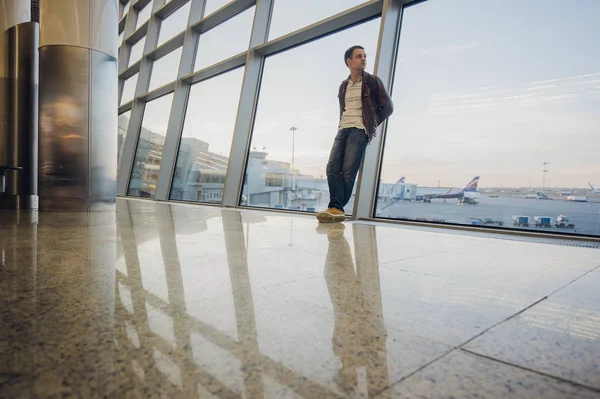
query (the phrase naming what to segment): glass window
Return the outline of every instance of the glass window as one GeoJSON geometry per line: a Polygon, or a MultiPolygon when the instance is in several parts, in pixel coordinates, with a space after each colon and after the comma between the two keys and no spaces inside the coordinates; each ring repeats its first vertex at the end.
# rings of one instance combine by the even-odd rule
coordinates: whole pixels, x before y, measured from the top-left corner
{"type": "Polygon", "coordinates": [[[205,202],[221,202],[225,177],[238,106],[240,93],[245,68],[239,68],[235,70],[196,84],[191,87],[190,93],[170,199],[179,200],[205,202]]]}
{"type": "MultiPolygon", "coordinates": [[[[296,0],[275,0],[271,24],[269,34],[269,40],[275,39],[329,17],[349,9],[365,2],[365,0],[304,0],[300,1],[296,0]]],[[[374,56],[375,49],[372,52],[374,56]]]]}
{"type": "Polygon", "coordinates": [[[143,9],[139,10],[138,15],[138,17],[136,25],[136,30],[140,28],[146,21],[148,21],[152,13],[153,3],[153,1],[152,1],[146,5],[143,9]]]}
{"type": "Polygon", "coordinates": [[[126,80],[124,84],[123,91],[121,99],[121,105],[125,104],[132,100],[133,100],[135,94],[136,86],[138,78],[138,74],[136,74],[126,80]]]}
{"type": "Polygon", "coordinates": [[[204,16],[207,16],[213,13],[231,2],[231,0],[207,0],[205,8],[204,16]]]}
{"type": "Polygon", "coordinates": [[[167,128],[173,96],[172,93],[158,99],[151,101],[146,104],[143,118],[141,131],[139,136],[135,159],[128,192],[128,196],[149,197],[154,197],[159,174],[167,128]]]}
{"type": "Polygon", "coordinates": [[[194,71],[200,70],[240,53],[248,50],[251,31],[253,23],[255,6],[229,20],[205,33],[200,35],[194,71]],[[223,40],[223,38],[231,38],[227,40],[223,40]]]}
{"type": "Polygon", "coordinates": [[[118,120],[118,160],[120,158],[128,127],[131,114],[131,111],[128,111],[119,115],[118,120]]]}
{"type": "Polygon", "coordinates": [[[166,55],[153,63],[151,78],[149,87],[149,91],[153,90],[166,84],[175,81],[177,77],[182,51],[182,47],[179,48],[166,55]]]}
{"type": "Polygon", "coordinates": [[[554,232],[600,235],[600,197],[588,183],[600,181],[600,141],[598,137],[598,110],[600,106],[600,54],[596,38],[599,34],[600,3],[592,0],[578,2],[576,7],[565,8],[561,2],[538,0],[523,2],[514,0],[497,3],[454,0],[422,3],[405,9],[394,83],[395,112],[389,120],[376,213],[379,217],[415,220],[432,220],[471,225],[501,226],[522,229],[541,229],[554,232]]]}
{"type": "Polygon", "coordinates": [[[134,64],[141,59],[143,54],[146,39],[145,35],[143,38],[133,45],[132,45],[130,53],[129,66],[133,65],[134,64]]]}
{"type": "MultiPolygon", "coordinates": [[[[326,175],[326,165],[339,121],[338,86],[350,74],[344,62],[344,52],[360,38],[370,61],[366,70],[372,72],[378,38],[380,19],[376,19],[282,53],[266,58],[260,94],[241,203],[252,206],[318,211],[326,208],[330,199],[326,175]],[[319,61],[315,63],[315,54],[319,54],[319,61]]],[[[351,212],[354,200],[352,199],[345,210],[351,212]]]]}
{"type": "Polygon", "coordinates": [[[159,46],[175,36],[186,29],[190,12],[191,2],[188,2],[176,11],[161,22],[160,29],[158,44],[159,46]]]}

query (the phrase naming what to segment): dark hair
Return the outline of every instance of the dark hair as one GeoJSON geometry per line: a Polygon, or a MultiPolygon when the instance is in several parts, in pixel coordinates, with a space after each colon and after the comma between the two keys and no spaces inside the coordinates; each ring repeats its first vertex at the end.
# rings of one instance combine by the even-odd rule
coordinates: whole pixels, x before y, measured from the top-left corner
{"type": "Polygon", "coordinates": [[[348,66],[347,61],[347,59],[351,59],[353,54],[354,50],[359,49],[364,50],[364,47],[363,47],[359,45],[355,45],[346,50],[346,51],[344,55],[344,63],[347,67],[348,66]]]}

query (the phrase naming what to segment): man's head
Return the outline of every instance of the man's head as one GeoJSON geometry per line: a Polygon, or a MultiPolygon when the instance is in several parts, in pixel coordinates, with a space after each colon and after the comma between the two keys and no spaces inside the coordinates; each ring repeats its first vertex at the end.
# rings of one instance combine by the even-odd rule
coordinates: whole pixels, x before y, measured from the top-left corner
{"type": "Polygon", "coordinates": [[[345,52],[344,57],[345,63],[347,67],[351,70],[360,71],[364,70],[366,67],[366,54],[363,46],[356,45],[351,47],[345,52]]]}

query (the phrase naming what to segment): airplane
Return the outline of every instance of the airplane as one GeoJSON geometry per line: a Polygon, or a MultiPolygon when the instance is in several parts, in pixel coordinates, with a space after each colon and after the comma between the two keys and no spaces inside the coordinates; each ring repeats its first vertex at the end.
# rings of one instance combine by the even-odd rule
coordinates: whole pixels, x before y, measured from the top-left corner
{"type": "Polygon", "coordinates": [[[592,190],[591,193],[596,194],[600,194],[600,189],[597,189],[593,184],[592,186],[591,182],[588,182],[592,190]]]}
{"type": "Polygon", "coordinates": [[[424,201],[428,202],[432,199],[455,199],[464,198],[466,193],[473,193],[477,192],[477,187],[479,182],[480,176],[475,176],[464,188],[456,192],[451,192],[455,189],[451,188],[447,192],[440,194],[436,194],[424,195],[423,198],[424,201]]]}
{"type": "Polygon", "coordinates": [[[538,191],[537,194],[537,199],[544,200],[551,200],[553,199],[549,197],[544,193],[540,191],[538,191]]]}
{"type": "Polygon", "coordinates": [[[556,193],[560,196],[566,196],[573,195],[573,190],[569,190],[571,191],[560,191],[556,193]]]}
{"type": "Polygon", "coordinates": [[[405,177],[401,177],[397,182],[396,184],[404,184],[405,182],[405,177]]]}

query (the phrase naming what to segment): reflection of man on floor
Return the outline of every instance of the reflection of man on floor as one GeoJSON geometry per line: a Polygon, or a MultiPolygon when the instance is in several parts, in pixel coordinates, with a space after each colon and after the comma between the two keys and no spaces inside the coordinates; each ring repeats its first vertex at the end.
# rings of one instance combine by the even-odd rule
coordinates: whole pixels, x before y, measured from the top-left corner
{"type": "Polygon", "coordinates": [[[344,235],[344,224],[338,224],[320,226],[327,226],[329,245],[324,272],[329,294],[334,308],[335,320],[332,343],[334,353],[338,356],[342,364],[341,368],[335,378],[337,383],[345,389],[354,389],[357,384],[357,369],[362,366],[366,367],[369,397],[374,396],[387,387],[388,379],[386,348],[386,333],[382,315],[373,305],[381,302],[381,298],[365,290],[365,281],[373,276],[361,275],[361,266],[356,273],[349,244],[344,235]]]}

